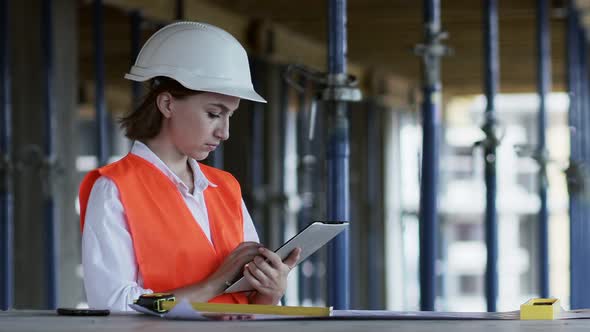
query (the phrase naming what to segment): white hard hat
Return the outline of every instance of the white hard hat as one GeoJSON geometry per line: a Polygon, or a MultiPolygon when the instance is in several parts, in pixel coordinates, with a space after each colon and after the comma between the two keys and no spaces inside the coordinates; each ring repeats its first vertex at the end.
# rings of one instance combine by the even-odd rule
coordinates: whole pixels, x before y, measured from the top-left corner
{"type": "Polygon", "coordinates": [[[177,22],[164,27],[151,36],[144,45],[137,57],[135,64],[124,78],[135,81],[145,81],[160,76],[168,77],[177,81],[185,87],[192,90],[218,93],[263,103],[267,102],[254,90],[251,80],[250,71],[247,53],[239,42],[229,33],[217,27],[207,24],[195,22],[177,22]]]}

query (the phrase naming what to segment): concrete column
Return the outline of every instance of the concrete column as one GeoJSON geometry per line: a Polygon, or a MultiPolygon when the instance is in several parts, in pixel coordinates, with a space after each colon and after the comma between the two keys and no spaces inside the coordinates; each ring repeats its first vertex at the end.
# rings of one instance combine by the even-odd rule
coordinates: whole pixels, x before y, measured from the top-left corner
{"type": "Polygon", "coordinates": [[[45,273],[46,269],[44,241],[45,228],[44,209],[44,188],[52,188],[55,199],[59,238],[59,282],[58,305],[63,306],[73,306],[83,299],[81,279],[75,273],[80,260],[80,233],[74,204],[79,180],[75,170],[75,156],[78,150],[76,125],[77,113],[77,2],[73,0],[53,0],[53,100],[54,104],[56,155],[59,171],[53,171],[52,175],[42,175],[38,166],[43,156],[44,113],[42,52],[41,45],[41,1],[24,0],[12,3],[12,18],[25,18],[11,20],[12,46],[13,110],[14,150],[15,158],[20,164],[15,175],[15,304],[16,308],[44,308],[46,296],[45,273]],[[46,187],[43,181],[49,178],[54,180],[51,187],[46,187]]]}
{"type": "Polygon", "coordinates": [[[284,199],[284,171],[282,139],[282,122],[283,104],[281,86],[281,68],[275,65],[273,65],[268,68],[266,79],[268,83],[268,90],[266,98],[269,102],[267,108],[266,135],[265,139],[266,145],[266,168],[268,172],[266,182],[268,184],[267,199],[268,214],[266,220],[265,234],[267,235],[265,245],[270,248],[277,248],[283,243],[283,233],[285,220],[284,199]]]}
{"type": "MultiPolygon", "coordinates": [[[[28,17],[28,20],[12,19],[10,29],[12,36],[12,75],[14,150],[16,162],[23,160],[23,152],[34,144],[41,148],[43,134],[42,130],[43,118],[42,93],[41,49],[40,31],[41,9],[38,1],[28,1],[11,2],[12,17],[28,17]]],[[[43,256],[43,197],[38,173],[27,163],[19,168],[14,180],[15,190],[15,240],[15,308],[43,308],[45,296],[43,278],[44,273],[43,256]]]]}
{"type": "Polygon", "coordinates": [[[75,209],[75,204],[78,192],[79,180],[76,176],[77,172],[75,162],[79,149],[77,138],[79,134],[78,125],[78,46],[78,2],[74,0],[53,0],[54,10],[54,42],[56,54],[54,58],[55,82],[54,86],[56,118],[56,153],[64,174],[55,185],[56,192],[57,220],[61,221],[60,230],[61,243],[60,247],[59,286],[59,305],[69,307],[74,306],[85,300],[82,281],[78,271],[81,261],[81,254],[80,250],[81,236],[78,216],[75,209]]]}
{"type": "MultiPolygon", "coordinates": [[[[405,252],[403,237],[402,204],[402,189],[403,179],[401,158],[402,154],[401,138],[402,118],[401,112],[394,109],[388,109],[383,116],[384,122],[384,172],[385,176],[384,181],[384,245],[385,295],[386,310],[407,310],[407,300],[410,292],[417,289],[417,277],[414,289],[408,288],[406,280],[408,273],[405,262],[406,255],[413,258],[412,253],[405,252]]],[[[418,264],[416,259],[414,265],[418,264]]]]}

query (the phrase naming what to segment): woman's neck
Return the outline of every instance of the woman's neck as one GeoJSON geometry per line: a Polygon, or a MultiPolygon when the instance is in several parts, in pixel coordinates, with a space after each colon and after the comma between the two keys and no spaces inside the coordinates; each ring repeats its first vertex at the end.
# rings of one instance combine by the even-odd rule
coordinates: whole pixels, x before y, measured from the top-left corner
{"type": "Polygon", "coordinates": [[[181,179],[186,179],[187,175],[190,175],[190,169],[188,165],[188,157],[177,150],[175,146],[169,142],[155,137],[155,138],[142,142],[147,145],[151,151],[157,155],[168,167],[173,172],[181,179]]]}

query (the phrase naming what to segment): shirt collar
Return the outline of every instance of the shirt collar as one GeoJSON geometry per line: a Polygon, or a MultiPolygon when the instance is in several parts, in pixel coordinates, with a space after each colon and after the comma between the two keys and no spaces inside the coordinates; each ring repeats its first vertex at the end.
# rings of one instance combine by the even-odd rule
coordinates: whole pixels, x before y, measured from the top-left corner
{"type": "MultiPolygon", "coordinates": [[[[176,174],[170,170],[168,166],[152,151],[151,151],[147,145],[139,141],[134,141],[130,152],[135,155],[140,157],[146,160],[155,166],[161,171],[178,187],[188,189],[188,188],[176,174]]],[[[193,174],[195,192],[203,192],[208,186],[217,187],[217,185],[208,180],[202,171],[197,161],[191,158],[187,158],[193,174]]]]}

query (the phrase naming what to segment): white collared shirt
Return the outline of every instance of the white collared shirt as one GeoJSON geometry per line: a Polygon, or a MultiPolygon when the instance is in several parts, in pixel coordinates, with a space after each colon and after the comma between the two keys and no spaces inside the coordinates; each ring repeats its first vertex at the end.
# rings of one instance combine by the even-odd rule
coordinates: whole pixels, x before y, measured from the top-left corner
{"type": "MultiPolygon", "coordinates": [[[[152,293],[152,290],[143,288],[143,281],[136,260],[131,235],[129,231],[124,210],[120,200],[119,192],[114,182],[106,177],[100,177],[93,186],[88,201],[84,229],[82,237],[82,261],[84,276],[84,282],[88,304],[92,308],[107,308],[113,311],[130,311],[128,305],[141,294],[152,293]]],[[[191,213],[211,242],[211,238],[208,215],[203,192],[209,186],[217,186],[205,177],[196,161],[189,157],[189,163],[193,172],[194,190],[191,195],[188,187],[167,167],[165,163],[144,144],[136,141],[130,152],[150,162],[163,172],[177,187],[191,213]]],[[[244,233],[244,241],[252,241],[259,242],[258,235],[243,200],[242,202],[244,233]]]]}

